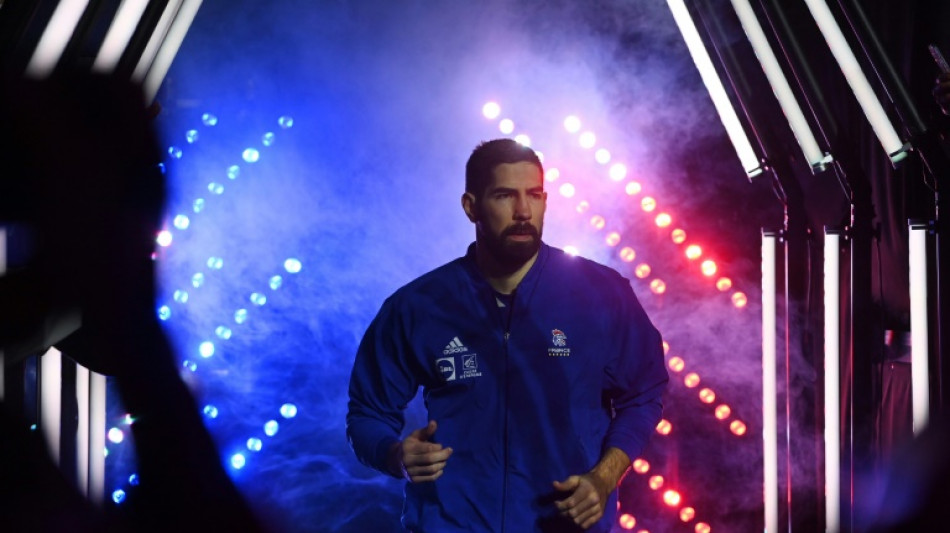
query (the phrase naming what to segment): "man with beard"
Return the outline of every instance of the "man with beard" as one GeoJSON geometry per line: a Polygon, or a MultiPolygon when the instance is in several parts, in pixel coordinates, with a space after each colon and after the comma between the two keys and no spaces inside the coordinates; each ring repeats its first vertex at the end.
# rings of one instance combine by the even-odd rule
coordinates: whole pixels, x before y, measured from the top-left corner
{"type": "Polygon", "coordinates": [[[475,225],[476,239],[465,255],[409,283],[386,300],[361,342],[350,381],[346,434],[359,460],[380,471],[407,480],[402,525],[413,532],[478,531],[610,531],[617,502],[614,488],[661,418],[661,397],[667,381],[660,337],[632,292],[629,281],[612,269],[545,245],[541,239],[546,200],[542,166],[535,152],[508,138],[480,143],[466,165],[466,190],[461,199],[464,212],[475,225]],[[406,406],[422,386],[430,422],[401,439],[406,406]]]}

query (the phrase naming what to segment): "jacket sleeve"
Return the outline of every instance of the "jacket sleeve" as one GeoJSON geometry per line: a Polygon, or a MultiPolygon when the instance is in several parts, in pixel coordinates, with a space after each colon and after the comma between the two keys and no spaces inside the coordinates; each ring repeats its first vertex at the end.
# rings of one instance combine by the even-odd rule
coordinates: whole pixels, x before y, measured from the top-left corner
{"type": "Polygon", "coordinates": [[[392,475],[386,468],[388,450],[393,443],[398,441],[405,424],[404,411],[408,404],[416,394],[419,384],[410,369],[411,352],[405,332],[404,316],[397,311],[393,298],[389,298],[384,304],[364,335],[359,347],[354,364],[349,385],[349,396],[346,429],[347,438],[360,462],[384,473],[392,475]]]}
{"type": "Polygon", "coordinates": [[[619,310],[614,335],[618,343],[606,367],[606,392],[612,401],[614,417],[608,429],[604,444],[605,448],[615,447],[624,451],[631,460],[639,456],[661,418],[662,410],[662,397],[669,379],[664,362],[661,336],[649,319],[633,292],[628,280],[623,279],[623,285],[618,292],[621,299],[617,304],[619,310]]]}

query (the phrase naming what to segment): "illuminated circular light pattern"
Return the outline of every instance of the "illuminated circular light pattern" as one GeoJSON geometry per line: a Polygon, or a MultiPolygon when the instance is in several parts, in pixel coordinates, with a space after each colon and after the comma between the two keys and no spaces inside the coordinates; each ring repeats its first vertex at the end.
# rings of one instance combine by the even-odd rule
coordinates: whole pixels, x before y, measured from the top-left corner
{"type": "Polygon", "coordinates": [[[242,308],[235,311],[234,318],[235,322],[239,324],[243,324],[247,319],[248,315],[248,311],[242,308]]]}
{"type": "Polygon", "coordinates": [[[210,269],[215,270],[220,270],[223,266],[223,258],[211,256],[207,261],[206,264],[210,269]]]}
{"type": "Polygon", "coordinates": [[[651,272],[651,268],[647,263],[642,263],[637,265],[635,269],[635,274],[638,278],[642,279],[648,277],[651,272]]]}
{"type": "Polygon", "coordinates": [[[661,342],[662,346],[664,355],[668,354],[670,347],[669,343],[664,340],[661,342]]]}
{"type": "Polygon", "coordinates": [[[176,290],[173,294],[173,298],[176,302],[183,303],[187,302],[189,296],[187,292],[182,290],[176,290]]]}
{"type": "Polygon", "coordinates": [[[108,430],[107,436],[108,440],[113,443],[117,444],[121,443],[124,439],[124,433],[120,428],[114,427],[108,430]]]}
{"type": "Polygon", "coordinates": [[[600,148],[595,152],[594,156],[596,162],[603,165],[608,163],[611,159],[611,155],[609,151],[604,148],[600,148]]]}
{"type": "Polygon", "coordinates": [[[590,131],[586,131],[579,136],[579,143],[582,148],[589,149],[593,147],[596,143],[596,137],[594,133],[590,131]]]}
{"type": "Polygon", "coordinates": [[[730,425],[730,429],[732,433],[738,436],[744,435],[746,431],[746,425],[742,422],[738,420],[734,420],[730,425]]]}
{"type": "Polygon", "coordinates": [[[215,335],[224,340],[228,340],[232,335],[232,330],[226,326],[220,325],[215,330],[215,335]]]}
{"type": "Polygon", "coordinates": [[[266,296],[260,293],[255,292],[250,295],[249,299],[254,305],[261,306],[265,305],[267,300],[266,296]]]}
{"type": "Polygon", "coordinates": [[[270,437],[275,436],[279,429],[279,423],[275,420],[270,420],[264,424],[264,434],[270,437]]]}
{"type": "Polygon", "coordinates": [[[203,410],[203,414],[209,418],[214,419],[218,417],[219,412],[217,407],[211,404],[209,404],[204,406],[203,410]]]}
{"type": "Polygon", "coordinates": [[[632,196],[638,194],[642,191],[642,187],[640,183],[635,181],[630,181],[625,186],[625,190],[626,194],[632,196]]]}
{"type": "Polygon", "coordinates": [[[192,206],[195,213],[199,213],[204,209],[205,205],[205,200],[202,198],[198,198],[196,199],[195,199],[192,206]]]}
{"type": "Polygon", "coordinates": [[[717,289],[723,292],[727,291],[732,287],[732,283],[730,278],[726,277],[722,277],[717,280],[716,285],[717,289]]]}
{"type": "Polygon", "coordinates": [[[585,200],[583,200],[577,204],[576,210],[578,213],[582,213],[586,212],[589,208],[589,204],[590,203],[585,200]]]}
{"type": "Polygon", "coordinates": [[[663,419],[657,424],[656,429],[657,433],[664,435],[669,435],[672,430],[672,425],[667,419],[663,419]]]}
{"type": "Polygon", "coordinates": [[[619,233],[615,231],[609,233],[606,237],[605,241],[607,245],[613,247],[618,245],[621,239],[621,237],[619,233]]]}
{"type": "Polygon", "coordinates": [[[228,168],[227,173],[227,177],[231,180],[235,180],[239,177],[240,173],[240,167],[236,165],[233,165],[228,168]]]}
{"type": "Polygon", "coordinates": [[[181,148],[174,146],[170,146],[168,149],[169,156],[175,159],[181,159],[183,152],[181,148]]]}
{"type": "Polygon", "coordinates": [[[527,147],[531,147],[531,142],[530,137],[525,134],[520,134],[515,136],[514,140],[523,146],[527,147]]]}
{"type": "Polygon", "coordinates": [[[204,274],[200,272],[193,274],[191,282],[194,288],[200,288],[203,284],[205,280],[204,274]]]}
{"type": "Polygon", "coordinates": [[[188,228],[190,224],[190,219],[186,215],[178,214],[173,220],[173,224],[177,229],[184,230],[188,228]]]}
{"type": "Polygon", "coordinates": [[[183,368],[184,368],[192,372],[196,372],[197,370],[197,364],[189,360],[184,360],[182,364],[183,368]]]}
{"type": "Polygon", "coordinates": [[[256,163],[260,158],[260,154],[258,150],[253,148],[246,148],[242,153],[242,157],[246,162],[251,163],[256,163]]]}
{"type": "Polygon", "coordinates": [[[207,358],[212,357],[215,351],[215,347],[213,343],[209,341],[204,341],[199,346],[199,353],[202,357],[207,358]]]}
{"type": "Polygon", "coordinates": [[[609,172],[609,177],[614,181],[622,181],[626,177],[627,173],[627,168],[624,164],[620,163],[616,163],[610,167],[609,172]]]}
{"type": "Polygon", "coordinates": [[[620,254],[621,259],[625,262],[631,262],[635,259],[636,255],[635,250],[630,247],[625,247],[621,249],[620,254]]]}
{"type": "Polygon", "coordinates": [[[128,481],[131,486],[138,486],[139,484],[139,478],[137,474],[134,473],[129,476],[128,481]]]}
{"type": "Polygon", "coordinates": [[[720,405],[716,407],[714,413],[716,418],[720,420],[724,420],[729,417],[731,413],[731,409],[728,405],[724,404],[720,404],[720,405]]]}
{"type": "Polygon", "coordinates": [[[233,468],[238,469],[242,469],[246,464],[246,458],[242,453],[237,453],[232,455],[230,461],[233,468]]]}
{"type": "Polygon", "coordinates": [[[579,254],[579,249],[576,247],[572,245],[568,245],[564,247],[564,252],[572,256],[578,256],[579,254]]]}
{"type": "Polygon", "coordinates": [[[534,152],[538,158],[541,163],[543,163],[545,162],[545,158],[543,153],[541,151],[535,150],[534,151],[534,152]]]}
{"type": "Polygon", "coordinates": [[[746,306],[748,302],[747,296],[742,292],[737,291],[733,294],[731,298],[734,306],[738,308],[742,308],[746,306]]]}
{"type": "Polygon", "coordinates": [[[573,197],[575,193],[575,187],[570,183],[564,183],[559,187],[559,191],[561,195],[567,198],[573,197]]]}
{"type": "Polygon", "coordinates": [[[164,321],[169,319],[171,316],[171,311],[168,305],[163,305],[158,308],[157,313],[159,319],[164,321]]]}
{"type": "Polygon", "coordinates": [[[657,206],[655,199],[651,197],[644,197],[641,201],[641,208],[646,212],[651,212],[655,210],[657,206]]]}
{"type": "Polygon", "coordinates": [[[663,497],[664,503],[672,507],[676,507],[680,505],[682,499],[680,494],[677,490],[670,489],[664,492],[663,497]]]}
{"type": "Polygon", "coordinates": [[[690,245],[686,248],[685,254],[687,258],[691,260],[695,260],[702,256],[702,250],[700,246],[694,244],[690,245]]]}
{"type": "Polygon", "coordinates": [[[205,126],[213,127],[217,124],[218,120],[216,116],[210,113],[204,113],[201,118],[202,122],[205,126]]]}
{"type": "Polygon", "coordinates": [[[277,290],[281,287],[283,282],[283,278],[279,275],[275,275],[270,278],[268,283],[269,287],[273,290],[277,290]]]}
{"type": "Polygon", "coordinates": [[[197,130],[192,129],[187,131],[185,136],[188,143],[191,144],[195,143],[199,138],[199,135],[197,130]]]}
{"type": "Polygon", "coordinates": [[[112,500],[117,504],[123,503],[126,498],[126,494],[124,490],[120,489],[116,489],[112,494],[112,500]]]}
{"type": "Polygon", "coordinates": [[[208,189],[212,194],[219,195],[223,194],[224,188],[222,184],[216,182],[212,182],[208,184],[208,189]]]}
{"type": "Polygon", "coordinates": [[[170,231],[166,230],[162,230],[157,234],[156,241],[159,246],[163,247],[167,247],[171,245],[173,237],[170,231]]]}
{"type": "Polygon", "coordinates": [[[266,132],[262,137],[262,144],[267,147],[272,146],[275,141],[275,134],[272,132],[266,132]]]}
{"type": "Polygon", "coordinates": [[[663,212],[658,214],[655,218],[655,223],[657,226],[662,228],[670,225],[672,221],[671,215],[667,213],[663,212]]]}
{"type": "Polygon", "coordinates": [[[683,230],[678,228],[671,231],[671,240],[676,244],[682,244],[686,239],[686,232],[683,230]]]}
{"type": "Polygon", "coordinates": [[[711,528],[708,523],[700,522],[698,523],[697,523],[694,529],[695,533],[711,533],[711,528]]]}
{"type": "Polygon", "coordinates": [[[660,475],[650,476],[648,483],[649,487],[653,490],[657,490],[663,486],[665,479],[660,475]]]}
{"type": "Polygon", "coordinates": [[[581,122],[579,118],[575,115],[571,115],[566,117],[563,123],[566,131],[570,133],[576,133],[580,130],[581,126],[581,122]]]}
{"type": "Polygon", "coordinates": [[[287,272],[293,274],[299,273],[302,268],[302,263],[298,259],[294,258],[288,258],[284,263],[284,267],[287,272]]]}
{"type": "Polygon", "coordinates": [[[294,119],[287,115],[279,117],[278,122],[279,126],[283,129],[288,129],[294,126],[294,119]]]}
{"type": "Polygon", "coordinates": [[[261,451],[262,447],[262,441],[258,438],[249,438],[246,444],[247,449],[253,452],[257,452],[261,451]]]}
{"type": "Polygon", "coordinates": [[[289,403],[284,403],[280,408],[280,414],[286,419],[294,418],[297,414],[297,408],[295,404],[289,403]]]}
{"type": "Polygon", "coordinates": [[[649,462],[641,458],[637,458],[633,463],[633,470],[640,474],[644,474],[648,472],[650,468],[649,462]]]}
{"type": "Polygon", "coordinates": [[[699,395],[700,399],[703,403],[710,404],[714,402],[716,398],[715,392],[708,388],[704,388],[700,390],[699,395]]]}
{"type": "Polygon", "coordinates": [[[507,135],[513,132],[515,127],[514,123],[511,119],[502,119],[499,123],[498,127],[500,132],[507,135]]]}
{"type": "Polygon", "coordinates": [[[551,182],[555,181],[559,178],[560,174],[559,169],[555,168],[550,168],[545,171],[545,180],[551,182]]]}
{"type": "Polygon", "coordinates": [[[701,265],[701,270],[704,275],[708,277],[711,277],[716,274],[717,270],[717,264],[712,260],[704,260],[701,265]]]}
{"type": "Polygon", "coordinates": [[[671,357],[668,363],[668,367],[672,370],[677,373],[681,372],[685,367],[685,361],[681,357],[675,356],[671,357]]]}
{"type": "Polygon", "coordinates": [[[599,230],[604,228],[606,222],[603,216],[595,215],[590,218],[590,223],[595,229],[599,230]]]}
{"type": "Polygon", "coordinates": [[[492,120],[496,119],[500,115],[501,109],[499,104],[493,101],[489,101],[483,105],[482,109],[482,113],[485,118],[492,120]]]}
{"type": "Polygon", "coordinates": [[[627,530],[631,530],[635,527],[636,523],[635,519],[631,514],[623,513],[619,519],[619,523],[622,528],[627,530]]]}
{"type": "Polygon", "coordinates": [[[653,279],[650,283],[650,287],[651,291],[655,294],[663,294],[666,290],[666,286],[665,282],[659,279],[653,279]]]}
{"type": "Polygon", "coordinates": [[[684,382],[685,386],[689,388],[693,388],[697,386],[700,382],[700,378],[697,373],[693,372],[694,373],[688,373],[684,378],[684,382]]]}
{"type": "Polygon", "coordinates": [[[682,522],[688,522],[695,518],[695,509],[687,506],[688,507],[683,507],[680,511],[679,516],[682,522]]]}

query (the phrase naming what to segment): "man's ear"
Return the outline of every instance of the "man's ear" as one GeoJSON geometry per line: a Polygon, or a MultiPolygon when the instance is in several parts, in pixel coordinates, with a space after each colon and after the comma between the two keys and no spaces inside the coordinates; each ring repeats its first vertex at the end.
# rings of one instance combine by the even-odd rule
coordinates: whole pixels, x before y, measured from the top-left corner
{"type": "Polygon", "coordinates": [[[473,194],[469,192],[464,192],[461,198],[461,204],[469,220],[474,223],[478,221],[478,213],[476,207],[476,200],[473,194]]]}

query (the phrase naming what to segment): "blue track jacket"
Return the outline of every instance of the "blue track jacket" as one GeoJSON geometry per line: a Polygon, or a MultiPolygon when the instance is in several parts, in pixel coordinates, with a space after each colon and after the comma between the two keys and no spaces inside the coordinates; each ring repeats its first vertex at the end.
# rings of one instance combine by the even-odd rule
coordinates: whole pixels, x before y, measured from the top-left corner
{"type": "MultiPolygon", "coordinates": [[[[492,531],[496,532],[573,531],[574,525],[559,516],[553,501],[566,497],[554,490],[551,482],[590,471],[607,447],[618,447],[633,460],[640,454],[661,416],[661,397],[668,380],[660,337],[632,291],[629,281],[613,269],[542,244],[536,261],[515,291],[509,308],[500,310],[493,290],[476,266],[473,244],[465,255],[405,285],[386,300],[360,344],[350,381],[347,426],[347,438],[361,462],[385,473],[387,451],[404,430],[404,410],[421,385],[429,418],[439,423],[433,440],[453,449],[442,476],[432,483],[406,483],[402,525],[413,532],[492,531]]],[[[588,531],[608,532],[616,510],[615,490],[601,520],[588,531]]]]}

